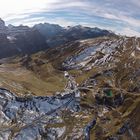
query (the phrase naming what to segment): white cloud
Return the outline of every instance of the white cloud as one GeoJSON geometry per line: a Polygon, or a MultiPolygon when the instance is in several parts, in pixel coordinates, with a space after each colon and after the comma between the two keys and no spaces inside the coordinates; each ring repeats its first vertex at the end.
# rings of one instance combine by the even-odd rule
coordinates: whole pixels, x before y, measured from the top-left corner
{"type": "MultiPolygon", "coordinates": [[[[83,11],[84,9],[87,14],[92,16],[93,15],[108,19],[114,20],[118,20],[125,24],[129,24],[131,26],[140,27],[140,19],[135,19],[137,18],[133,17],[133,14],[131,13],[135,13],[135,7],[130,7],[133,9],[126,9],[129,11],[123,11],[123,7],[121,8],[122,10],[116,8],[117,6],[116,4],[116,7],[106,7],[103,5],[99,5],[96,3],[93,5],[89,3],[86,3],[88,4],[83,7],[81,7],[83,11]]],[[[138,0],[134,0],[136,1],[138,0]]],[[[136,2],[135,3],[136,5],[136,2]]],[[[136,13],[137,15],[137,12],[136,13]]]]}
{"type": "Polygon", "coordinates": [[[123,35],[132,36],[136,36],[140,37],[140,32],[138,32],[134,30],[130,29],[132,28],[126,27],[125,29],[124,27],[120,33],[123,35]]]}
{"type": "Polygon", "coordinates": [[[7,16],[3,19],[6,21],[10,21],[14,19],[18,19],[18,20],[22,19],[29,18],[29,15],[25,14],[13,14],[15,15],[7,16]]]}
{"type": "MultiPolygon", "coordinates": [[[[36,18],[29,20],[28,19],[23,21],[24,26],[25,25],[32,26],[39,23],[45,23],[45,22],[53,24],[58,24],[64,27],[71,26],[75,25],[77,23],[70,21],[66,20],[63,18],[58,18],[46,20],[48,19],[42,17],[40,18],[36,18]]],[[[17,23],[15,24],[18,25],[21,23],[19,22],[17,23]]]]}
{"type": "Polygon", "coordinates": [[[58,24],[64,27],[68,26],[72,26],[76,24],[75,22],[70,21],[66,20],[63,18],[56,18],[51,20],[50,20],[47,22],[54,24],[58,24]]]}
{"type": "Polygon", "coordinates": [[[16,14],[20,15],[21,14],[29,12],[41,12],[44,8],[47,12],[47,9],[49,9],[51,5],[52,4],[59,1],[60,0],[0,0],[0,17],[4,18],[5,19],[10,16],[12,16],[16,14]]]}
{"type": "Polygon", "coordinates": [[[33,26],[34,25],[39,23],[43,23],[47,21],[46,20],[44,17],[39,17],[35,18],[32,18],[22,19],[18,21],[16,21],[14,25],[17,26],[22,24],[23,25],[33,26]]]}
{"type": "Polygon", "coordinates": [[[119,15],[115,14],[117,15],[113,14],[115,15],[112,14],[106,13],[102,16],[109,19],[110,19],[114,20],[112,19],[117,20],[121,20],[119,21],[125,22],[132,26],[139,27],[140,27],[140,20],[138,19],[136,19],[132,17],[124,15],[118,14],[119,15]]]}
{"type": "Polygon", "coordinates": [[[129,0],[131,3],[135,5],[135,6],[140,8],[140,1],[138,0],[129,0]]]}

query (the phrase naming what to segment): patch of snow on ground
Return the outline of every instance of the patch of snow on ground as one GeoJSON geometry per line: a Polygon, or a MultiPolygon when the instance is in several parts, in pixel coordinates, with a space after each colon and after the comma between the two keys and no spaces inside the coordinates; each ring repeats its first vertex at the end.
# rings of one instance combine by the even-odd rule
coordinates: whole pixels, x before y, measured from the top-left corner
{"type": "Polygon", "coordinates": [[[17,39],[15,37],[11,36],[7,36],[7,39],[11,42],[13,42],[17,39]]]}
{"type": "Polygon", "coordinates": [[[115,39],[111,40],[105,41],[104,42],[92,45],[89,39],[89,41],[86,40],[82,40],[83,45],[86,45],[86,41],[89,46],[90,47],[86,46],[88,47],[84,47],[82,48],[86,48],[79,53],[80,54],[75,54],[75,55],[68,58],[67,59],[64,63],[64,67],[65,66],[68,68],[77,68],[84,67],[86,66],[88,70],[88,67],[92,68],[95,65],[103,64],[106,63],[106,62],[111,60],[111,57],[112,53],[116,51],[116,48],[118,48],[122,46],[124,42],[124,39],[115,39]],[[103,53],[103,57],[96,60],[93,64],[87,65],[93,58],[97,58],[96,57],[97,52],[99,52],[103,53]]]}

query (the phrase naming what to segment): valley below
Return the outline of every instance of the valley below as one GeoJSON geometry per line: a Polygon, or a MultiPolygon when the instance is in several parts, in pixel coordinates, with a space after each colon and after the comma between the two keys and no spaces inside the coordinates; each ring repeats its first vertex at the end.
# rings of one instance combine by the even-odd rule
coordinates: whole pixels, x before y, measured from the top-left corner
{"type": "MultiPolygon", "coordinates": [[[[77,26],[62,30],[59,26],[59,33],[61,29],[61,36],[48,36],[50,37],[46,44],[44,40],[39,40],[37,46],[35,38],[42,37],[41,32],[27,29],[28,33],[20,39],[8,44],[8,45],[4,42],[8,48],[13,43],[17,48],[19,44],[19,40],[23,43],[22,39],[24,38],[26,42],[26,35],[33,35],[36,31],[36,37],[32,36],[28,42],[33,41],[32,44],[25,44],[26,48],[22,45],[19,47],[21,50],[17,52],[16,48],[10,50],[14,50],[13,55],[9,54],[9,48],[8,50],[3,49],[4,56],[0,60],[0,140],[82,140],[140,140],[140,80],[140,38],[116,35],[111,32],[103,31],[96,28],[94,30],[86,27],[77,26]],[[30,53],[25,52],[32,46],[36,47],[34,49],[30,49],[30,53]],[[52,42],[51,46],[47,45],[52,42]],[[57,46],[58,41],[59,39],[59,45],[57,46]]],[[[11,29],[7,29],[9,32],[15,30],[16,27],[11,27],[11,29]]],[[[38,26],[33,27],[38,29],[42,27],[38,26]]],[[[54,28],[58,28],[56,24],[54,28]]],[[[17,37],[15,33],[13,37],[17,37]]],[[[47,24],[46,26],[52,26],[47,24]]]]}

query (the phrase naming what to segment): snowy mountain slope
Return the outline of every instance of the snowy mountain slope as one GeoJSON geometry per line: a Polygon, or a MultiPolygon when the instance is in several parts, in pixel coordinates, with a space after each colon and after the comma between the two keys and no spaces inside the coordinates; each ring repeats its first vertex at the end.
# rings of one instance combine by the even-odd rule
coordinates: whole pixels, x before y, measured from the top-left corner
{"type": "MultiPolygon", "coordinates": [[[[22,104],[15,109],[21,111],[22,107],[28,109],[30,111],[21,113],[27,121],[27,129],[22,129],[22,127],[14,126],[11,128],[20,128],[20,134],[16,130],[11,131],[19,136],[26,133],[29,137],[30,133],[35,137],[47,137],[51,138],[54,134],[60,134],[53,138],[55,139],[84,139],[84,136],[90,137],[90,139],[109,140],[115,139],[120,140],[124,139],[125,140],[139,139],[140,136],[139,131],[140,131],[139,126],[140,88],[140,39],[134,37],[115,36],[109,37],[104,37],[82,40],[78,40],[67,43],[55,48],[50,48],[46,51],[44,51],[34,54],[12,59],[5,59],[1,61],[0,69],[1,79],[0,83],[2,87],[7,88],[17,94],[23,98],[16,98],[18,101],[14,99],[6,105],[6,114],[7,112],[17,121],[11,121],[11,123],[15,124],[22,119],[22,117],[18,118],[21,114],[17,111],[15,116],[12,115],[15,110],[13,106],[22,104]],[[28,120],[31,121],[31,117],[37,117],[33,114],[38,114],[40,117],[40,113],[35,107],[39,108],[44,107],[39,111],[48,109],[43,105],[48,105],[49,109],[53,111],[54,103],[55,106],[63,104],[64,95],[67,90],[68,85],[73,88],[70,76],[73,79],[77,89],[80,93],[80,101],[79,105],[81,109],[79,112],[75,112],[68,108],[63,107],[61,111],[59,109],[55,108],[58,112],[57,115],[51,114],[49,119],[46,114],[46,120],[39,119],[34,131],[33,127],[28,127],[28,120]],[[55,94],[59,98],[55,98],[55,96],[47,97],[49,104],[48,104],[45,96],[49,94],[55,94]],[[29,92],[32,96],[27,97],[28,103],[25,96],[23,96],[29,92]],[[45,128],[40,134],[40,128],[42,131],[43,125],[45,128]],[[41,105],[39,100],[31,100],[33,99],[41,99],[41,105]],[[13,110],[8,111],[11,105],[13,110]],[[61,117],[63,118],[60,124],[61,117]],[[39,95],[43,95],[38,98],[39,95]],[[64,127],[63,131],[62,131],[63,125],[64,127]],[[29,129],[31,133],[28,132],[29,129]]],[[[2,136],[6,136],[4,132],[2,130],[2,136]]],[[[1,92],[2,97],[6,95],[1,92]]],[[[66,94],[67,97],[73,97],[66,94]]],[[[9,128],[9,123],[6,127],[9,128]]],[[[4,104],[1,101],[0,104],[4,104]]]]}
{"type": "MultiPolygon", "coordinates": [[[[73,49],[77,50],[71,55],[65,58],[62,65],[63,65],[64,68],[69,69],[74,69],[74,68],[78,69],[82,68],[91,69],[93,66],[104,65],[108,63],[111,65],[112,64],[116,61],[116,62],[118,61],[117,57],[120,53],[121,56],[126,50],[130,49],[132,50],[132,54],[131,55],[135,57],[136,50],[140,49],[138,48],[139,45],[135,46],[134,45],[130,46],[129,45],[130,42],[133,42],[133,40],[136,40],[137,44],[138,43],[137,39],[133,38],[122,37],[118,38],[109,38],[105,37],[100,39],[99,38],[95,40],[96,39],[80,40],[78,41],[79,45],[77,46],[78,47],[73,49]]],[[[71,44],[66,44],[70,46],[66,46],[62,49],[65,50],[61,53],[63,54],[67,53],[67,48],[70,48],[68,47],[73,45],[71,44]]],[[[73,44],[74,46],[74,43],[73,44]]]]}

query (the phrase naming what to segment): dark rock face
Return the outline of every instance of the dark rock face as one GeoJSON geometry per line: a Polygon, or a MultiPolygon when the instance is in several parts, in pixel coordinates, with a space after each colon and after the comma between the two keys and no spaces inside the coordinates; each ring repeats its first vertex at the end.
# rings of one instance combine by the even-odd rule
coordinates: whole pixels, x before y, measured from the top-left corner
{"type": "Polygon", "coordinates": [[[6,32],[7,26],[6,28],[5,23],[0,17],[0,34],[5,34],[6,32]]]}
{"type": "Polygon", "coordinates": [[[1,19],[0,20],[0,27],[3,26],[4,27],[5,26],[5,22],[1,19]]]}
{"type": "Polygon", "coordinates": [[[47,47],[48,47],[44,37],[36,30],[34,29],[30,29],[29,27],[25,26],[18,26],[16,27],[11,25],[7,26],[9,27],[5,26],[5,22],[2,20],[0,20],[0,58],[9,57],[16,55],[21,55],[30,54],[34,53],[38,51],[47,49],[47,47]]]}
{"type": "Polygon", "coordinates": [[[46,49],[47,47],[44,37],[42,35],[41,36],[39,32],[35,30],[31,30],[31,31],[24,33],[26,34],[22,34],[18,36],[15,37],[17,38],[15,42],[16,45],[19,46],[19,50],[17,51],[24,53],[22,54],[27,54],[34,53],[38,51],[46,49]]]}
{"type": "Polygon", "coordinates": [[[46,23],[42,24],[38,24],[33,27],[33,28],[38,29],[41,34],[47,38],[50,38],[58,35],[64,32],[66,30],[64,28],[56,24],[53,24],[46,23]]]}

